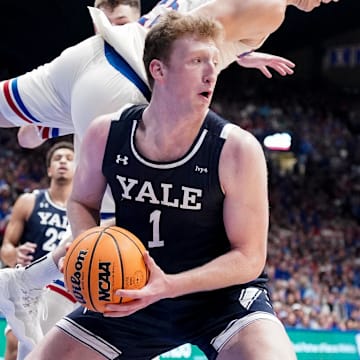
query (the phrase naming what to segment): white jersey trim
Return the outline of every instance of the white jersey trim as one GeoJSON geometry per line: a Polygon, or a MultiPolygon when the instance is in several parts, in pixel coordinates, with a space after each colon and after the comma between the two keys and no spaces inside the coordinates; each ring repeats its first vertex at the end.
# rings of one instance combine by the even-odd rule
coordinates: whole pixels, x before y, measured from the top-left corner
{"type": "Polygon", "coordinates": [[[239,332],[244,328],[255,321],[260,320],[269,320],[277,323],[283,327],[283,326],[279,319],[274,315],[266,312],[262,312],[258,312],[250,313],[250,314],[240,319],[237,319],[229,323],[226,329],[216,337],[212,339],[211,343],[217,352],[220,352],[232,337],[239,332]]]}
{"type": "Polygon", "coordinates": [[[178,167],[184,164],[188,161],[197,153],[203,142],[209,130],[204,129],[195,145],[189,153],[184,157],[177,161],[163,164],[155,163],[149,161],[143,158],[136,150],[134,142],[135,132],[137,125],[138,121],[134,119],[133,123],[131,135],[131,149],[133,154],[138,161],[149,167],[157,169],[170,169],[178,167]]]}
{"type": "Polygon", "coordinates": [[[224,139],[227,139],[231,131],[235,128],[237,128],[237,126],[233,124],[226,124],[223,128],[220,134],[220,137],[224,139]]]}
{"type": "Polygon", "coordinates": [[[115,359],[122,354],[122,351],[118,349],[100,337],[94,334],[67,317],[65,317],[56,323],[56,326],[70,336],[103,356],[107,359],[115,359]]]}
{"type": "Polygon", "coordinates": [[[55,208],[63,211],[66,212],[66,207],[61,206],[56,204],[57,203],[54,203],[50,197],[49,191],[47,190],[45,190],[44,195],[45,193],[45,197],[48,203],[50,204],[55,208]]]}

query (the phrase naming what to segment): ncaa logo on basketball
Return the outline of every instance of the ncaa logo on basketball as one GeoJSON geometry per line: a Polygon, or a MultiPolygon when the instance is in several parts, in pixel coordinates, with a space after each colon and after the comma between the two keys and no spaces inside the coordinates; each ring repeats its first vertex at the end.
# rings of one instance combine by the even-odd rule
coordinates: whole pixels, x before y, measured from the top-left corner
{"type": "Polygon", "coordinates": [[[99,272],[98,273],[98,295],[99,295],[98,299],[102,301],[110,301],[111,299],[111,292],[110,294],[111,287],[111,283],[110,279],[111,275],[110,266],[111,268],[111,263],[109,262],[100,262],[98,268],[99,272]]]}
{"type": "Polygon", "coordinates": [[[86,303],[82,293],[83,289],[82,283],[83,281],[82,271],[85,258],[88,252],[87,250],[80,250],[77,257],[75,264],[75,272],[70,276],[71,281],[72,293],[73,295],[79,303],[84,304],[86,303]]]}

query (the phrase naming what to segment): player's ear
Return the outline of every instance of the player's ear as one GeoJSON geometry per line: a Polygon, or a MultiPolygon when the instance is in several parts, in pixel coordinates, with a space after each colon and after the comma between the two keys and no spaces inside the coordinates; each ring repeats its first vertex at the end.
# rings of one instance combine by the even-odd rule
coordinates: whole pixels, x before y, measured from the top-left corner
{"type": "Polygon", "coordinates": [[[160,60],[156,59],[154,59],[150,62],[149,66],[149,70],[154,80],[161,80],[164,74],[163,68],[163,64],[160,60]]]}

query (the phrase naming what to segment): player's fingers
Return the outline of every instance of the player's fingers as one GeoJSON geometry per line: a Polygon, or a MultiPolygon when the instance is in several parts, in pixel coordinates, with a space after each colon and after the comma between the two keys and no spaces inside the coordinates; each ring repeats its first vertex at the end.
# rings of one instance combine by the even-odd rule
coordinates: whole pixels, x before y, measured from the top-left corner
{"type": "Polygon", "coordinates": [[[65,257],[61,257],[58,262],[58,268],[61,273],[64,273],[64,261],[65,257]]]}
{"type": "Polygon", "coordinates": [[[30,255],[28,256],[24,254],[20,253],[17,254],[17,260],[16,258],[17,264],[20,264],[21,266],[25,266],[29,264],[33,261],[33,256],[30,255]]]}
{"type": "Polygon", "coordinates": [[[282,76],[286,76],[287,75],[287,71],[282,67],[277,64],[272,64],[272,66],[271,67],[278,73],[282,76]]]}
{"type": "Polygon", "coordinates": [[[296,66],[296,64],[289,60],[285,58],[276,56],[271,59],[271,63],[283,64],[287,66],[292,68],[296,66]]]}
{"type": "Polygon", "coordinates": [[[146,265],[150,272],[153,270],[158,269],[158,267],[154,260],[150,255],[148,251],[146,251],[143,256],[144,256],[144,261],[146,265]]]}
{"type": "Polygon", "coordinates": [[[260,67],[259,69],[265,76],[266,77],[270,79],[271,77],[272,79],[272,75],[271,73],[267,68],[266,66],[262,66],[264,67],[260,67]]]}
{"type": "MultiPolygon", "coordinates": [[[[129,302],[118,304],[106,304],[105,309],[104,316],[111,317],[117,317],[128,316],[145,307],[147,304],[140,300],[135,298],[136,295],[133,294],[133,300],[129,302]]],[[[120,290],[115,292],[117,293],[122,293],[122,291],[120,290]]],[[[123,297],[129,297],[130,294],[127,294],[127,295],[123,297]]]]}
{"type": "Polygon", "coordinates": [[[281,63],[285,65],[290,68],[294,68],[296,66],[295,63],[294,63],[291,61],[287,59],[283,58],[281,59],[281,63]]]}
{"type": "Polygon", "coordinates": [[[285,64],[279,63],[281,64],[277,64],[274,67],[278,73],[279,73],[284,76],[289,75],[291,75],[295,72],[285,64]]]}
{"type": "Polygon", "coordinates": [[[37,244],[35,243],[30,242],[26,242],[22,245],[24,245],[29,248],[33,248],[35,249],[37,248],[37,244]]]}
{"type": "MultiPolygon", "coordinates": [[[[141,289],[135,290],[137,289],[132,290],[126,289],[128,290],[122,289],[117,289],[115,292],[116,296],[118,296],[124,298],[130,298],[133,300],[139,299],[140,298],[144,296],[144,291],[141,289]]],[[[126,303],[120,304],[123,305],[129,305],[130,303],[130,302],[126,303]]],[[[131,301],[132,304],[133,301],[131,301]]]]}

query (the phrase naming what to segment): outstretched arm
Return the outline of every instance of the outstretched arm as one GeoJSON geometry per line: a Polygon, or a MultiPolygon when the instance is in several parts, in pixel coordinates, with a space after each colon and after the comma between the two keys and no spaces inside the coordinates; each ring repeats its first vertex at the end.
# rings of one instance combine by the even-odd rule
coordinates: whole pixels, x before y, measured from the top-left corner
{"type": "Polygon", "coordinates": [[[295,67],[295,64],[289,60],[285,58],[269,54],[258,52],[251,52],[243,55],[239,55],[237,60],[236,60],[239,65],[246,68],[253,68],[258,69],[268,78],[272,78],[272,75],[268,68],[271,68],[283,76],[292,75],[294,72],[293,68],[295,67]]]}
{"type": "Polygon", "coordinates": [[[215,0],[193,10],[194,13],[201,14],[210,17],[215,18],[221,22],[225,30],[225,40],[230,41],[240,41],[255,48],[267,37],[278,29],[283,23],[287,6],[292,5],[305,12],[309,12],[324,3],[336,2],[339,0],[240,0],[215,0]]]}
{"type": "Polygon", "coordinates": [[[35,200],[35,195],[31,193],[29,194],[22,194],[17,200],[14,205],[10,219],[5,231],[3,242],[1,249],[1,258],[6,265],[13,267],[17,264],[24,266],[28,265],[33,259],[32,253],[36,250],[36,244],[28,242],[20,245],[20,241],[27,221],[33,209],[35,200]]]}
{"type": "Polygon", "coordinates": [[[99,225],[100,221],[100,207],[107,183],[102,171],[102,163],[109,129],[111,121],[111,116],[104,115],[92,121],[88,129],[81,145],[79,161],[74,177],[72,192],[67,204],[67,210],[72,232],[74,238],[89,228],[99,225]],[[88,185],[91,180],[91,186],[88,185]]]}
{"type": "Polygon", "coordinates": [[[287,3],[286,0],[221,0],[215,0],[210,3],[193,10],[193,13],[215,18],[222,23],[225,31],[225,41],[240,41],[255,48],[270,34],[277,30],[284,20],[287,3]]]}

